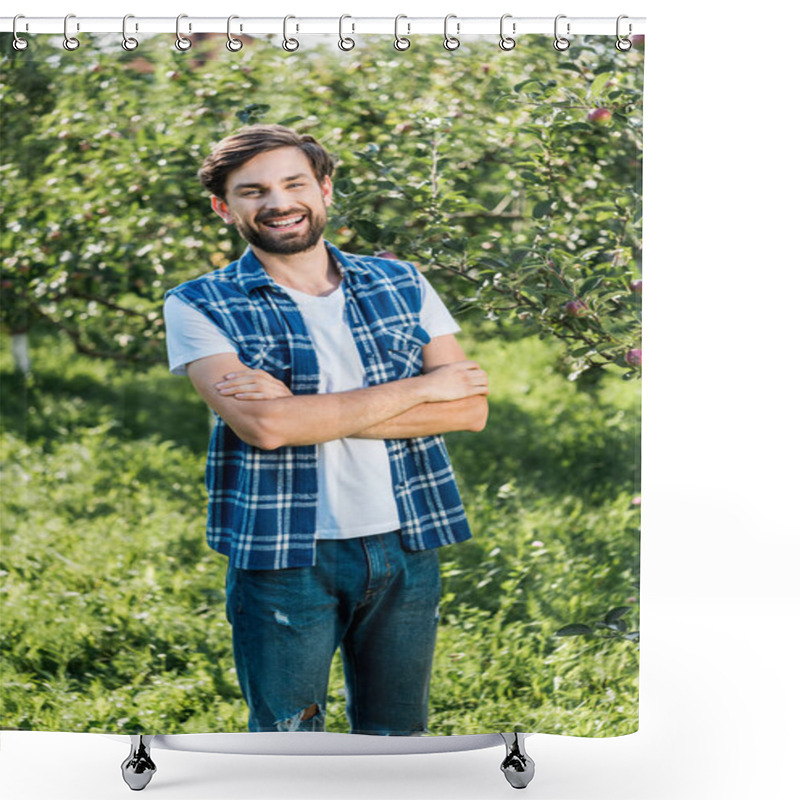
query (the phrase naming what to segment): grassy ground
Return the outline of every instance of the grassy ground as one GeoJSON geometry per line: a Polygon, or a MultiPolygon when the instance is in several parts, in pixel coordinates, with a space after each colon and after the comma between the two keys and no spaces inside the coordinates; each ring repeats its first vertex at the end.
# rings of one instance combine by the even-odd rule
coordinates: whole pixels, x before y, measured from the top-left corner
{"type": "MultiPolygon", "coordinates": [[[[208,429],[206,409],[185,380],[169,376],[164,367],[136,370],[75,356],[67,343],[45,336],[33,339],[34,378],[12,374],[8,342],[4,339],[0,364],[3,395],[0,589],[4,611],[0,629],[0,727],[39,730],[176,733],[246,730],[246,710],[235,678],[223,602],[225,560],[205,546],[203,472],[208,429]]],[[[430,731],[437,734],[516,730],[605,736],[631,733],[637,726],[638,644],[618,637],[557,637],[555,632],[569,623],[593,624],[613,608],[631,607],[624,618],[630,630],[637,629],[638,507],[631,501],[638,492],[639,386],[609,374],[588,392],[567,381],[557,369],[558,351],[538,341],[467,341],[468,352],[489,370],[492,382],[490,423],[481,434],[453,434],[447,438],[475,535],[470,542],[441,550],[444,594],[431,701],[430,731]]],[[[334,664],[328,707],[328,730],[346,732],[341,663],[334,664]]]]}

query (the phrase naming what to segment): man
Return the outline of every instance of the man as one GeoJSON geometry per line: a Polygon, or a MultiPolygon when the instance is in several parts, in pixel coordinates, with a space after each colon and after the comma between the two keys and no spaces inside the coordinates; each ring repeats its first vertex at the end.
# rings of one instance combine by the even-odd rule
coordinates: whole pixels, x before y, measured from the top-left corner
{"type": "Polygon", "coordinates": [[[237,673],[249,710],[250,731],[323,730],[330,664],[337,647],[341,647],[347,690],[347,713],[353,734],[418,735],[425,732],[440,587],[437,548],[471,536],[441,434],[453,430],[482,430],[487,418],[487,376],[476,363],[467,360],[454,335],[458,328],[427,281],[409,262],[344,254],[322,238],[332,197],[333,160],[313,138],[277,125],[248,126],[220,142],[204,162],[198,177],[212,195],[212,208],[228,224],[234,224],[249,246],[239,260],[169,291],[165,305],[170,369],[185,374],[218,417],[210,441],[206,478],[209,495],[208,538],[211,547],[229,557],[226,591],[237,673]]]}

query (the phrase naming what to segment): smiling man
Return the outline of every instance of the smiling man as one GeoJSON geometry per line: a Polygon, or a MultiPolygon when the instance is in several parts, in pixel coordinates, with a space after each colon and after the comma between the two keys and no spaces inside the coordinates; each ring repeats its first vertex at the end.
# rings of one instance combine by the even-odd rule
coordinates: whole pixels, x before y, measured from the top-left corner
{"type": "Polygon", "coordinates": [[[409,262],[343,253],[322,238],[332,197],[333,158],[311,137],[274,124],[247,127],[219,142],[198,172],[216,213],[249,243],[240,260],[169,290],[165,304],[170,371],[187,376],[216,415],[207,461],[208,543],[229,559],[226,590],[237,674],[248,706],[250,731],[323,731],[330,667],[335,651],[341,647],[351,733],[416,736],[427,731],[428,699],[440,595],[437,548],[468,539],[470,532],[441,434],[455,430],[481,430],[487,422],[487,374],[465,355],[454,334],[460,330],[426,279],[409,262]]]}

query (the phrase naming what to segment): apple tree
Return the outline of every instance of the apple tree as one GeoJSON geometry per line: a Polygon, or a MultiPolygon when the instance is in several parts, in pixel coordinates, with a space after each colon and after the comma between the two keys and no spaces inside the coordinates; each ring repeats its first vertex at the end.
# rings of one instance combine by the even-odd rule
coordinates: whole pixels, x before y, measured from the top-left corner
{"type": "Polygon", "coordinates": [[[564,340],[568,373],[574,376],[615,363],[631,377],[640,367],[641,52],[616,53],[611,37],[575,39],[567,53],[555,52],[548,37],[531,37],[507,53],[488,40],[465,41],[457,52],[444,52],[440,40],[418,38],[402,55],[393,50],[391,37],[378,37],[346,54],[326,43],[287,55],[274,40],[251,42],[238,54],[226,51],[223,37],[208,37],[186,53],[178,53],[155,36],[130,54],[120,50],[117,38],[88,37],[79,51],[65,54],[58,41],[37,40],[36,52],[4,55],[0,68],[4,125],[0,166],[4,179],[2,246],[3,321],[8,329],[36,322],[64,332],[81,352],[125,360],[163,361],[162,297],[168,287],[238,257],[242,242],[212,214],[194,174],[211,144],[247,122],[279,122],[313,134],[337,157],[336,194],[328,235],[339,246],[359,252],[391,251],[420,265],[452,304],[479,319],[496,334],[553,337],[564,340]]]}

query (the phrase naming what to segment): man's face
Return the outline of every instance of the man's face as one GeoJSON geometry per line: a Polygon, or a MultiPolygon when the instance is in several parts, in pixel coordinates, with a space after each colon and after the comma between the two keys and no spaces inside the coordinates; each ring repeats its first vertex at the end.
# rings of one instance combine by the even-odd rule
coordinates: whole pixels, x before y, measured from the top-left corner
{"type": "Polygon", "coordinates": [[[332,198],[332,183],[327,176],[321,185],[316,179],[310,163],[303,151],[295,147],[283,147],[256,155],[228,175],[225,201],[213,197],[212,206],[227,223],[234,223],[243,238],[255,247],[269,254],[293,254],[310,250],[319,242],[327,221],[327,210],[332,198]]]}

